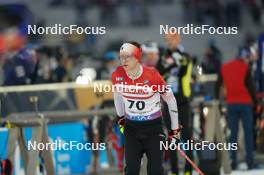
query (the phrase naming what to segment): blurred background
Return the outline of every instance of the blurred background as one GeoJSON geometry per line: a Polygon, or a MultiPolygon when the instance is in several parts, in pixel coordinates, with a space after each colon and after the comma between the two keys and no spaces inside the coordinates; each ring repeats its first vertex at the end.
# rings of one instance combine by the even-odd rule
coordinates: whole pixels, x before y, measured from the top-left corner
{"type": "MultiPolygon", "coordinates": [[[[121,43],[130,40],[135,40],[146,46],[150,43],[155,43],[153,47],[157,49],[165,47],[164,35],[160,35],[160,25],[181,26],[186,26],[186,24],[218,26],[238,26],[238,35],[181,35],[181,46],[189,55],[193,62],[192,79],[192,89],[193,93],[192,102],[198,104],[192,110],[194,126],[194,138],[198,139],[203,131],[203,125],[205,121],[200,119],[207,115],[209,109],[202,104],[209,101],[213,98],[216,75],[220,70],[221,64],[236,57],[240,47],[255,44],[258,48],[258,59],[253,61],[252,72],[260,103],[260,108],[258,112],[254,131],[256,144],[254,153],[259,164],[263,166],[264,160],[263,150],[264,146],[263,104],[264,76],[264,0],[259,0],[43,0],[0,0],[0,89],[1,97],[0,116],[4,118],[9,117],[14,113],[32,112],[32,113],[60,111],[66,110],[73,111],[83,111],[113,107],[112,93],[95,93],[92,87],[88,86],[90,81],[105,80],[110,80],[112,71],[120,64],[118,54],[121,43]],[[57,23],[66,26],[74,24],[80,26],[106,26],[106,35],[80,35],[76,34],[68,35],[27,35],[27,25],[36,25],[40,27],[53,26],[57,23]],[[199,76],[208,74],[213,75],[213,79],[207,78],[199,82],[199,76]],[[31,97],[37,97],[38,101],[32,102],[31,97]],[[88,87],[74,86],[77,84],[83,84],[88,87]]],[[[54,153],[55,168],[56,174],[105,174],[109,173],[116,174],[123,167],[122,150],[122,135],[115,129],[114,116],[105,114],[101,117],[87,114],[86,118],[71,123],[51,124],[48,131],[51,138],[67,141],[77,139],[83,142],[102,142],[108,139],[112,146],[110,151],[103,151],[99,154],[88,151],[84,153],[72,152],[60,152],[54,153]],[[71,133],[67,133],[69,127],[77,129],[71,133]],[[113,160],[109,161],[110,156],[113,160]]],[[[264,174],[262,169],[247,171],[243,162],[243,140],[239,156],[240,168],[233,174],[264,174]]],[[[8,131],[3,128],[0,139],[0,156],[1,160],[8,157],[7,145],[8,131]]],[[[223,134],[228,137],[229,131],[225,123],[225,105],[221,109],[224,130],[223,134]]],[[[17,161],[14,170],[16,174],[23,174],[23,163],[17,161]]],[[[148,50],[144,50],[144,60],[148,59],[148,50]]],[[[29,139],[31,131],[27,130],[24,135],[29,139]]],[[[20,153],[16,151],[16,160],[20,160],[20,153]]],[[[110,82],[99,81],[104,85],[110,82]]],[[[224,172],[220,165],[219,171],[224,172]]],[[[45,163],[39,162],[40,167],[45,163]]],[[[45,173],[44,169],[38,173],[45,173]]],[[[179,163],[184,164],[182,159],[179,163]]]]}
{"type": "MultiPolygon", "coordinates": [[[[92,60],[91,66],[97,69],[102,68],[107,51],[117,51],[121,42],[127,40],[135,40],[143,43],[152,39],[160,45],[164,45],[163,36],[159,34],[159,28],[160,24],[174,26],[184,26],[188,24],[200,25],[207,24],[213,26],[238,26],[238,35],[182,35],[182,44],[190,54],[200,62],[205,61],[206,53],[210,45],[214,44],[222,54],[221,59],[226,60],[235,56],[237,52],[237,48],[247,42],[257,39],[263,28],[263,2],[260,0],[226,1],[186,0],[151,0],[138,0],[134,1],[124,0],[102,0],[98,1],[88,0],[79,0],[75,1],[67,0],[42,1],[44,2],[26,0],[14,1],[16,0],[8,1],[2,0],[1,5],[1,54],[13,51],[25,47],[38,48],[38,54],[47,58],[52,65],[50,69],[55,69],[59,65],[65,65],[62,67],[67,67],[67,77],[50,81],[55,82],[65,81],[76,78],[76,69],[79,70],[83,60],[88,63],[92,60]],[[106,26],[106,35],[34,35],[27,36],[27,25],[32,24],[43,27],[58,24],[65,26],[73,24],[80,26],[106,26]]],[[[1,62],[3,62],[7,56],[1,56],[1,62]]],[[[40,65],[39,70],[44,69],[40,65]]],[[[1,78],[1,84],[3,84],[3,78],[1,78]]],[[[40,79],[35,81],[42,83],[40,79]]]]}

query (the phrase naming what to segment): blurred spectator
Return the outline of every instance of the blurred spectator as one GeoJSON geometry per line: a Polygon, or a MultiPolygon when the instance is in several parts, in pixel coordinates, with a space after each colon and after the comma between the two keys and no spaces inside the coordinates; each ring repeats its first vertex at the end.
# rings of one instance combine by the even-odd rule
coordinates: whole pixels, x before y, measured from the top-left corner
{"type": "Polygon", "coordinates": [[[37,66],[38,69],[37,70],[35,81],[35,83],[51,83],[53,82],[52,77],[52,72],[54,71],[58,64],[54,56],[53,55],[53,51],[51,47],[43,46],[37,50],[37,54],[39,59],[37,66]]]}
{"type": "Polygon", "coordinates": [[[35,70],[36,62],[37,64],[37,59],[35,50],[31,49],[27,49],[25,48],[16,53],[15,55],[9,58],[4,58],[6,59],[3,67],[4,73],[4,86],[17,85],[21,85],[30,84],[32,81],[32,76],[35,70]]]}
{"type": "Polygon", "coordinates": [[[17,27],[16,29],[15,27],[13,28],[9,28],[3,32],[3,42],[4,48],[3,46],[4,51],[9,52],[15,52],[25,47],[26,41],[26,37],[20,34],[17,27]]]}
{"type": "Polygon", "coordinates": [[[222,59],[222,54],[220,50],[216,45],[214,40],[212,39],[211,39],[208,44],[209,44],[208,48],[206,50],[205,55],[205,59],[203,63],[202,64],[203,72],[207,74],[211,74],[218,73],[220,70],[222,59]]]}
{"type": "MultiPolygon", "coordinates": [[[[258,48],[256,42],[252,36],[252,38],[248,37],[246,41],[246,45],[250,50],[252,54],[252,56],[250,60],[249,59],[249,64],[255,87],[256,87],[257,83],[256,73],[257,69],[257,63],[259,56],[258,52],[258,48]]],[[[257,147],[257,143],[258,127],[257,128],[258,124],[257,123],[258,119],[261,119],[261,114],[259,110],[261,108],[259,104],[257,105],[255,105],[253,109],[253,135],[254,147],[254,151],[257,147]]],[[[256,89],[256,93],[258,93],[257,88],[256,89]]],[[[259,98],[258,101],[260,100],[259,98]]]]}
{"type": "MultiPolygon", "coordinates": [[[[227,108],[228,124],[231,131],[230,143],[237,143],[238,129],[240,119],[243,125],[245,137],[246,157],[246,161],[249,169],[254,168],[253,157],[253,104],[256,105],[257,103],[256,94],[254,86],[254,82],[252,79],[251,72],[248,63],[254,56],[251,51],[247,46],[240,49],[239,56],[237,59],[234,59],[222,65],[221,70],[219,74],[215,93],[217,99],[219,99],[219,94],[220,88],[223,83],[224,89],[225,99],[227,104],[227,108]]],[[[232,165],[232,169],[237,169],[237,159],[236,150],[232,150],[231,153],[232,165]]]]}
{"type": "Polygon", "coordinates": [[[152,67],[156,67],[157,63],[159,59],[159,49],[157,43],[153,42],[147,42],[146,44],[142,45],[143,57],[143,59],[144,65],[152,67]]]}
{"type": "MultiPolygon", "coordinates": [[[[184,52],[182,46],[180,45],[181,39],[180,35],[177,33],[169,33],[164,36],[167,47],[161,54],[156,67],[159,72],[164,78],[166,82],[170,87],[177,101],[179,116],[185,116],[179,118],[179,122],[183,127],[181,132],[182,140],[186,142],[191,139],[193,132],[193,122],[190,103],[192,93],[191,88],[191,77],[193,64],[191,58],[188,53],[184,52]]],[[[178,174],[179,172],[177,152],[176,150],[169,150],[171,169],[172,173],[178,174]]],[[[163,117],[166,128],[170,128],[171,124],[169,117],[169,113],[168,106],[164,105],[163,113],[163,117]]],[[[184,169],[184,174],[191,174],[192,170],[192,165],[186,161],[184,169]]],[[[193,150],[187,150],[186,153],[190,159],[193,159],[193,150]]]]}
{"type": "Polygon", "coordinates": [[[98,74],[98,79],[106,80],[110,80],[111,78],[112,73],[118,65],[118,56],[116,52],[114,51],[109,51],[105,54],[104,59],[104,63],[103,67],[99,69],[98,74]]]}
{"type": "Polygon", "coordinates": [[[52,73],[53,74],[52,76],[53,82],[66,82],[72,80],[69,72],[70,72],[72,66],[72,62],[71,58],[67,56],[67,55],[62,47],[57,47],[56,50],[56,57],[58,64],[58,66],[56,67],[52,73]]]}
{"type": "Polygon", "coordinates": [[[73,61],[71,56],[70,58],[62,46],[51,47],[43,46],[37,50],[37,52],[39,59],[37,66],[36,75],[34,83],[47,83],[60,82],[64,82],[71,81],[72,79],[71,72],[73,68],[73,61]]]}

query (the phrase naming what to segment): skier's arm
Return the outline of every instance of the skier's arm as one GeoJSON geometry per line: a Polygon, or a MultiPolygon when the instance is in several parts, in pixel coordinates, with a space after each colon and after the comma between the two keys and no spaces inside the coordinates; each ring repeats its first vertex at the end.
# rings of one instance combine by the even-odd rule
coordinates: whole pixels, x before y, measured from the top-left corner
{"type": "Polygon", "coordinates": [[[122,96],[120,92],[114,92],[114,102],[117,114],[119,117],[123,117],[125,115],[124,108],[124,104],[122,96]]]}
{"type": "Polygon", "coordinates": [[[170,115],[171,121],[171,128],[172,130],[176,130],[179,129],[178,118],[178,112],[177,103],[173,93],[171,90],[172,89],[168,89],[166,83],[159,73],[160,72],[155,72],[157,73],[153,76],[156,77],[157,77],[158,83],[158,85],[162,87],[166,87],[164,91],[165,92],[161,92],[161,96],[163,100],[167,103],[170,115]]]}
{"type": "Polygon", "coordinates": [[[178,129],[179,128],[178,119],[178,112],[177,103],[173,93],[171,92],[173,91],[168,91],[166,92],[161,94],[162,99],[167,103],[170,116],[171,120],[171,129],[174,130],[178,129]]]}
{"type": "Polygon", "coordinates": [[[112,74],[112,78],[113,92],[114,102],[117,114],[119,118],[120,118],[124,117],[125,113],[124,110],[125,112],[124,108],[124,104],[123,100],[122,95],[121,93],[117,91],[116,86],[116,77],[118,76],[115,70],[112,74]]]}

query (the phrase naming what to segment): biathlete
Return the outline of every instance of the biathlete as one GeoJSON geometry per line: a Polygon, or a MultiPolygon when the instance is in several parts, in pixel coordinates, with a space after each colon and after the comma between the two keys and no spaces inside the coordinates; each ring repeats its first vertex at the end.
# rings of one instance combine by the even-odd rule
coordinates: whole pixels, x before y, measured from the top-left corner
{"type": "Polygon", "coordinates": [[[125,162],[125,175],[139,175],[141,163],[141,159],[144,153],[145,153],[148,160],[147,169],[148,175],[164,175],[162,163],[163,161],[163,152],[160,146],[160,142],[165,140],[165,136],[162,127],[161,97],[168,105],[171,122],[171,130],[169,133],[169,138],[180,139],[180,131],[178,123],[178,112],[176,99],[157,70],[153,68],[142,66],[140,62],[142,54],[142,51],[139,43],[135,42],[127,42],[122,45],[120,49],[120,58],[122,65],[115,70],[112,75],[112,81],[114,88],[114,100],[118,118],[118,122],[121,129],[124,129],[125,162]]]}

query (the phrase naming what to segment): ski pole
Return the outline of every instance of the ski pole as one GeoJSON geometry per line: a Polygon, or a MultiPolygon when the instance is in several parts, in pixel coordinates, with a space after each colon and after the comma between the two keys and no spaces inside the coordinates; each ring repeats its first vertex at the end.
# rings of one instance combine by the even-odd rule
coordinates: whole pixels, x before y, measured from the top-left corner
{"type": "MultiPolygon", "coordinates": [[[[197,165],[186,155],[184,151],[183,152],[177,144],[176,150],[177,149],[180,154],[190,163],[195,170],[195,171],[201,175],[206,175],[197,167],[199,166],[195,166],[197,165]]],[[[176,139],[173,138],[172,141],[172,143],[176,143],[176,139]]]]}

